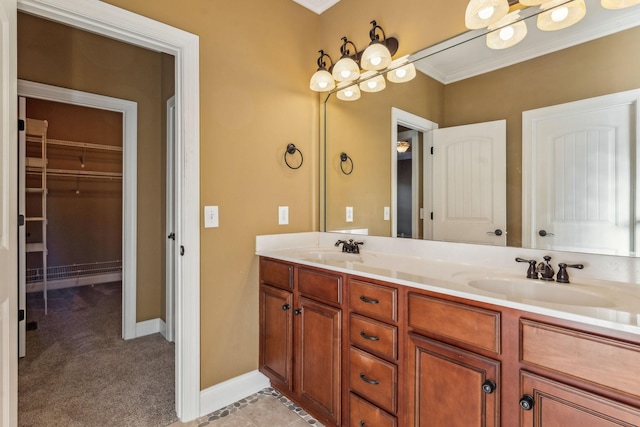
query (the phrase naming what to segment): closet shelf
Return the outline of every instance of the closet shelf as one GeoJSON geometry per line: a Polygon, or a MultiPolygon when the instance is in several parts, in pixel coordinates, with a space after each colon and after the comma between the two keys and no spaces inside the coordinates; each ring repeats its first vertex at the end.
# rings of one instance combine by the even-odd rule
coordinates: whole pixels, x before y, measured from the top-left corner
{"type": "MultiPolygon", "coordinates": [[[[83,148],[97,150],[109,151],[122,152],[123,148],[119,146],[116,146],[100,144],[81,142],[56,139],[49,138],[46,142],[47,145],[69,146],[70,147],[83,148]]],[[[27,136],[27,141],[34,142],[39,142],[39,138],[27,136]]]]}
{"type": "Polygon", "coordinates": [[[27,253],[38,252],[45,252],[45,250],[44,243],[27,243],[25,246],[25,250],[27,253]]]}
{"type": "Polygon", "coordinates": [[[43,217],[27,217],[24,219],[28,222],[32,222],[45,221],[45,218],[43,217]]]}

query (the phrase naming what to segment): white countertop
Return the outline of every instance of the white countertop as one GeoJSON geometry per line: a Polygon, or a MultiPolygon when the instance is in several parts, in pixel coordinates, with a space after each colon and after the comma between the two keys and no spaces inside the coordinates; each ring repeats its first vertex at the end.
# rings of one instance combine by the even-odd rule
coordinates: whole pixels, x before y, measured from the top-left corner
{"type": "MultiPolygon", "coordinates": [[[[365,240],[360,254],[346,254],[332,244],[338,239],[354,238],[354,236],[325,233],[297,233],[285,235],[258,236],[256,242],[256,254],[282,260],[370,278],[468,299],[631,333],[640,334],[640,284],[603,279],[601,274],[590,277],[587,270],[600,264],[610,267],[618,261],[599,256],[579,254],[585,261],[585,269],[579,272],[569,269],[571,284],[525,279],[528,264],[514,262],[516,256],[532,259],[542,258],[542,251],[526,250],[515,248],[495,248],[482,246],[406,240],[366,236],[357,236],[357,241],[365,240]],[[478,288],[485,279],[490,285],[497,281],[507,282],[526,294],[529,288],[544,287],[546,292],[531,299],[527,295],[516,297],[478,288]],[[486,257],[501,255],[500,262],[488,263],[486,257]]],[[[576,262],[571,255],[544,251],[556,258],[556,262],[576,262]]],[[[630,265],[614,266],[624,279],[630,271],[635,271],[635,260],[630,265]]],[[[621,264],[628,264],[629,260],[621,259],[621,264]]]]}

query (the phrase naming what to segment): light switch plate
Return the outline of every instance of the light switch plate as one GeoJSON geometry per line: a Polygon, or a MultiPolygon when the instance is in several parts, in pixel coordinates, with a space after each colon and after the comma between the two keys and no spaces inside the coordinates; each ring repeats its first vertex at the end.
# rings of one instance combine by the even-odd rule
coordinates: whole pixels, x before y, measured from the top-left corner
{"type": "Polygon", "coordinates": [[[384,209],[384,215],[383,219],[386,221],[389,221],[390,219],[390,207],[385,206],[384,209]]]}
{"type": "Polygon", "coordinates": [[[288,206],[279,206],[278,209],[278,224],[281,225],[286,225],[289,223],[289,219],[288,206]]]}
{"type": "Polygon", "coordinates": [[[347,206],[346,209],[346,222],[353,222],[354,217],[353,212],[353,207],[347,206]]]}
{"type": "Polygon", "coordinates": [[[204,206],[204,228],[212,228],[219,227],[219,213],[218,206],[204,206]]]}

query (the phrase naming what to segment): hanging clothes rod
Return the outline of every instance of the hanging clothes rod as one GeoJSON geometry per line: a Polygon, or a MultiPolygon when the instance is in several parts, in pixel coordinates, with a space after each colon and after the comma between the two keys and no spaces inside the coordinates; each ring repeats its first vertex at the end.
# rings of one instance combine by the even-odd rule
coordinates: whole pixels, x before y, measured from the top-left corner
{"type": "MultiPolygon", "coordinates": [[[[109,179],[122,179],[122,173],[110,172],[86,171],[75,170],[55,169],[48,168],[46,172],[46,176],[71,177],[100,178],[109,179]]],[[[37,169],[27,168],[26,172],[30,174],[39,174],[43,172],[37,169]]]]}
{"type": "MultiPolygon", "coordinates": [[[[49,138],[47,141],[47,145],[69,146],[72,147],[82,148],[98,150],[109,151],[122,152],[124,148],[118,146],[90,143],[71,141],[57,139],[53,139],[49,138]]],[[[32,142],[40,142],[40,138],[29,136],[26,137],[27,141],[32,142]]]]}

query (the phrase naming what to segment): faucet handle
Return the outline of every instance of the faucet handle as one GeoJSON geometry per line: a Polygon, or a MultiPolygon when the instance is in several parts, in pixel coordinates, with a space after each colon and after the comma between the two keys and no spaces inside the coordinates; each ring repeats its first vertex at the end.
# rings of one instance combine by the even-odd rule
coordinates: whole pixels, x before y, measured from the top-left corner
{"type": "Polygon", "coordinates": [[[520,258],[515,258],[516,263],[517,262],[525,262],[529,263],[529,267],[527,271],[527,278],[530,279],[538,279],[538,273],[536,269],[536,265],[537,261],[532,259],[531,260],[520,258]]]}
{"type": "Polygon", "coordinates": [[[581,264],[576,264],[568,265],[565,263],[560,263],[558,264],[559,268],[559,272],[558,270],[556,281],[559,283],[570,283],[569,281],[569,277],[568,273],[566,269],[569,268],[583,269],[585,265],[581,264]]]}

